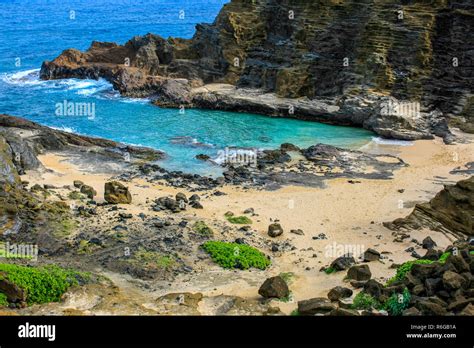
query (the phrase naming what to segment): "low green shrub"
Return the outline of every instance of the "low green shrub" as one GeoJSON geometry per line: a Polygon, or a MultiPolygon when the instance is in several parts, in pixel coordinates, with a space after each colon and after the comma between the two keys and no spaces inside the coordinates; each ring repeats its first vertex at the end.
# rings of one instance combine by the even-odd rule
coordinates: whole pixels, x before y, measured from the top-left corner
{"type": "Polygon", "coordinates": [[[327,274],[331,274],[337,271],[336,270],[336,269],[332,267],[329,267],[327,268],[323,271],[327,274]]]}
{"type": "Polygon", "coordinates": [[[208,241],[202,245],[202,248],[209,253],[214,262],[215,262],[224,268],[229,268],[248,269],[252,267],[260,269],[266,269],[271,263],[269,259],[261,252],[255,248],[244,244],[230,243],[219,241],[208,241]]]}
{"type": "Polygon", "coordinates": [[[403,311],[409,307],[411,296],[411,295],[406,287],[401,294],[395,294],[397,293],[392,294],[390,298],[384,303],[383,308],[388,311],[391,315],[395,315],[396,316],[401,315],[403,311]]]}
{"type": "Polygon", "coordinates": [[[408,272],[410,272],[414,264],[430,264],[434,262],[435,261],[430,260],[418,259],[419,260],[408,261],[399,266],[397,269],[395,276],[388,280],[386,285],[389,285],[396,281],[398,281],[403,280],[408,272]]]}
{"type": "Polygon", "coordinates": [[[81,282],[87,281],[91,276],[87,273],[78,272],[70,269],[65,269],[54,265],[50,265],[41,267],[32,267],[10,264],[0,264],[0,273],[6,274],[0,277],[0,279],[7,278],[7,279],[26,291],[27,299],[27,304],[39,303],[56,302],[60,301],[61,296],[72,286],[77,285],[81,282]]]}
{"type": "Polygon", "coordinates": [[[368,294],[367,294],[363,292],[359,292],[354,298],[352,306],[352,309],[361,310],[368,310],[372,308],[373,308],[377,309],[381,307],[381,305],[378,301],[368,294]]]}

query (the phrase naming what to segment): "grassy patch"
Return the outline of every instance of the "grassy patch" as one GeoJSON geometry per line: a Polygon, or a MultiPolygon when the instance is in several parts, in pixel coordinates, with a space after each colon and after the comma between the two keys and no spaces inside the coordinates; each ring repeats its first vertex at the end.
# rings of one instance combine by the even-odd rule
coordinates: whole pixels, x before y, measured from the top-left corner
{"type": "Polygon", "coordinates": [[[298,316],[300,315],[298,309],[294,309],[290,314],[290,316],[298,316]]]}
{"type": "Polygon", "coordinates": [[[164,255],[158,252],[151,251],[147,251],[147,250],[143,248],[139,248],[134,257],[134,261],[144,265],[148,267],[151,267],[163,269],[167,269],[171,268],[176,264],[176,260],[173,256],[169,255],[164,255]]]}
{"type": "Polygon", "coordinates": [[[231,223],[236,224],[252,224],[252,220],[246,216],[234,216],[226,215],[226,219],[231,223]]]}
{"type": "Polygon", "coordinates": [[[354,298],[352,306],[352,309],[361,310],[368,310],[372,308],[380,308],[381,304],[375,299],[371,296],[365,293],[361,292],[354,297],[354,298]]]}
{"type": "Polygon", "coordinates": [[[200,235],[206,237],[212,237],[213,235],[214,234],[212,229],[203,221],[197,221],[193,226],[193,230],[200,235]]]}
{"type": "Polygon", "coordinates": [[[252,267],[260,269],[266,269],[271,263],[269,259],[261,252],[255,248],[244,244],[230,243],[218,241],[208,241],[202,245],[202,248],[209,253],[214,262],[215,262],[224,268],[229,268],[248,269],[252,267]]]}
{"type": "Polygon", "coordinates": [[[75,271],[70,269],[65,269],[54,265],[39,267],[30,267],[11,264],[0,264],[0,272],[5,273],[7,279],[26,291],[28,304],[39,303],[56,302],[60,301],[62,295],[72,286],[77,285],[81,282],[86,281],[90,278],[90,274],[75,271]]]}

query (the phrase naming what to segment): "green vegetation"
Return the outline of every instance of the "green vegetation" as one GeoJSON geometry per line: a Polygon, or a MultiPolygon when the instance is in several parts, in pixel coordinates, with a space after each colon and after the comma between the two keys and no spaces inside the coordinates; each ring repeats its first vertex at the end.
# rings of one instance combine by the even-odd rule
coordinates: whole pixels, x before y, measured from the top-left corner
{"type": "Polygon", "coordinates": [[[1,293],[0,294],[0,307],[7,306],[8,306],[7,296],[5,294],[1,293]]]}
{"type": "Polygon", "coordinates": [[[290,316],[298,316],[300,315],[298,309],[294,309],[290,314],[290,316]]]}
{"type": "Polygon", "coordinates": [[[231,223],[236,224],[252,224],[252,220],[249,218],[245,216],[234,216],[233,214],[227,213],[226,212],[225,216],[227,220],[231,223]]]}
{"type": "Polygon", "coordinates": [[[260,251],[250,246],[244,244],[230,243],[219,241],[208,241],[202,245],[202,248],[209,253],[214,262],[215,262],[224,268],[229,268],[248,269],[252,267],[260,269],[266,269],[271,263],[269,259],[260,251]]]}
{"type": "Polygon", "coordinates": [[[409,307],[411,296],[407,288],[405,288],[402,294],[397,294],[395,293],[384,303],[383,308],[388,311],[391,315],[395,315],[396,316],[401,315],[403,311],[409,307]]]}
{"type": "Polygon", "coordinates": [[[81,200],[85,197],[80,192],[76,191],[72,191],[68,194],[68,198],[74,200],[81,200]]]}
{"type": "Polygon", "coordinates": [[[389,285],[396,281],[398,281],[403,280],[408,272],[410,272],[414,264],[431,264],[435,261],[420,259],[412,261],[408,261],[404,263],[397,268],[396,275],[390,279],[388,280],[386,285],[389,285]]]}
{"type": "Polygon", "coordinates": [[[163,269],[168,269],[173,267],[176,263],[176,259],[171,255],[164,255],[158,252],[151,251],[147,251],[147,250],[143,248],[139,248],[134,257],[133,261],[141,264],[145,264],[145,266],[158,268],[163,269]]]}
{"type": "Polygon", "coordinates": [[[0,274],[0,279],[7,279],[15,284],[22,289],[26,291],[27,301],[28,304],[54,302],[58,302],[62,296],[70,287],[89,280],[90,274],[75,271],[70,269],[66,269],[53,265],[38,267],[32,267],[9,264],[0,264],[0,273],[7,274],[2,276],[0,274]]]}
{"type": "Polygon", "coordinates": [[[324,270],[324,271],[326,274],[330,274],[336,272],[336,269],[332,267],[329,267],[324,270]]]}
{"type": "Polygon", "coordinates": [[[438,262],[442,263],[442,264],[446,262],[447,258],[452,254],[450,252],[446,252],[442,254],[439,259],[438,262]]]}
{"type": "Polygon", "coordinates": [[[371,296],[363,292],[359,292],[354,298],[352,306],[352,309],[361,310],[368,310],[372,308],[381,308],[381,304],[375,299],[371,296]]]}
{"type": "Polygon", "coordinates": [[[213,235],[213,231],[209,226],[208,227],[204,221],[197,221],[193,226],[193,230],[200,235],[206,237],[212,237],[213,235]]]}

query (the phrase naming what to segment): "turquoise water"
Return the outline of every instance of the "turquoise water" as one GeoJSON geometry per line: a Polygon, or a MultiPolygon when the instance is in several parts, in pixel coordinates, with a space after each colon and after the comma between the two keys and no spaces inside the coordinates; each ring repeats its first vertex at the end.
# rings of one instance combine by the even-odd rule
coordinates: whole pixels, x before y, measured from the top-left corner
{"type": "Polygon", "coordinates": [[[76,0],[54,1],[0,0],[0,21],[2,28],[0,35],[0,112],[25,117],[42,124],[87,135],[103,137],[131,144],[148,146],[165,151],[169,157],[160,164],[169,169],[206,174],[217,172],[209,164],[196,160],[194,156],[200,153],[216,156],[218,150],[230,146],[262,148],[275,148],[285,141],[301,146],[308,146],[321,142],[346,147],[358,147],[370,142],[373,133],[360,129],[334,126],[302,121],[264,117],[259,115],[203,110],[186,110],[184,114],[175,109],[163,109],[150,105],[148,101],[120,97],[106,81],[77,80],[39,81],[38,76],[41,61],[55,58],[63,49],[71,47],[86,49],[92,40],[124,42],[133,36],[150,32],[166,36],[192,37],[196,23],[212,22],[221,7],[226,1],[197,0],[193,1],[150,1],[108,0],[94,1],[76,0]],[[94,117],[80,116],[62,116],[57,114],[58,105],[66,102],[84,102],[94,109],[94,117]],[[179,19],[180,10],[185,12],[185,19],[179,19]],[[70,19],[70,10],[74,11],[75,19],[70,19]]]}

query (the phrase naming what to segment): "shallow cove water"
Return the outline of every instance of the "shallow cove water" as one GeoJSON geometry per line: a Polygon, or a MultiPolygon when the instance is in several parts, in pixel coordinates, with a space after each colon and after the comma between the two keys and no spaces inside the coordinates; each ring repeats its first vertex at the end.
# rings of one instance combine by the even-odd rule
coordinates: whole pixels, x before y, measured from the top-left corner
{"type": "Polygon", "coordinates": [[[50,81],[39,81],[38,74],[42,61],[54,59],[62,50],[72,47],[85,50],[93,40],[123,43],[135,35],[141,35],[151,32],[167,37],[192,37],[196,23],[212,22],[226,0],[167,1],[145,0],[130,1],[98,0],[94,1],[76,0],[48,1],[34,0],[5,0],[0,8],[0,21],[2,28],[0,35],[0,112],[27,118],[45,125],[82,134],[107,138],[130,144],[148,146],[165,151],[169,157],[159,164],[168,169],[211,175],[219,175],[219,167],[194,159],[197,154],[206,154],[214,158],[220,149],[228,147],[274,148],[285,142],[291,142],[303,148],[320,142],[350,148],[358,148],[371,141],[374,133],[361,129],[326,125],[317,123],[250,114],[203,110],[185,110],[184,114],[175,109],[162,109],[149,104],[148,100],[121,98],[106,80],[81,80],[73,79],[50,81]],[[58,104],[77,103],[87,103],[88,107],[93,108],[93,117],[57,115],[58,104]]]}

